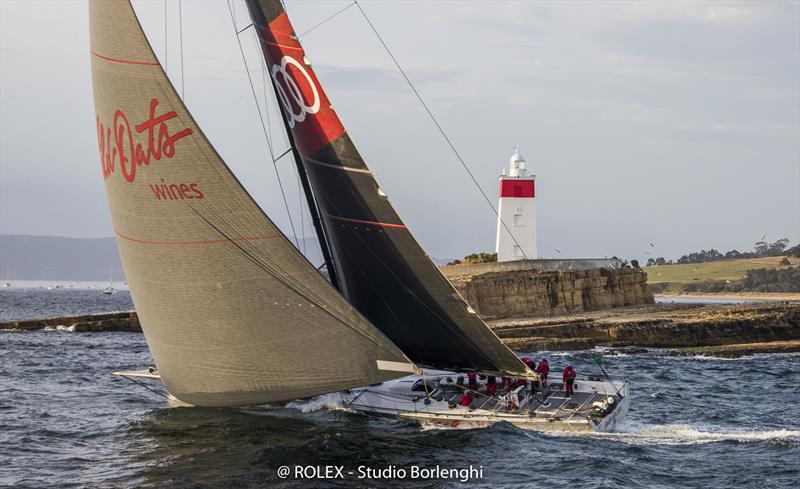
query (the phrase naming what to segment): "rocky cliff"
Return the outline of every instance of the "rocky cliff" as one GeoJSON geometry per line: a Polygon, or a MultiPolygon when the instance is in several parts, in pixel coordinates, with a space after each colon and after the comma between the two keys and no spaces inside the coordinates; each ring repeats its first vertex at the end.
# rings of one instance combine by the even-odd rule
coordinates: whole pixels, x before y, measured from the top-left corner
{"type": "Polygon", "coordinates": [[[654,298],[647,285],[647,274],[639,269],[609,269],[603,268],[568,270],[555,270],[529,269],[497,271],[491,266],[486,267],[486,273],[474,265],[469,267],[454,266],[441,269],[471,306],[484,318],[508,318],[563,314],[654,303],[654,298]]]}

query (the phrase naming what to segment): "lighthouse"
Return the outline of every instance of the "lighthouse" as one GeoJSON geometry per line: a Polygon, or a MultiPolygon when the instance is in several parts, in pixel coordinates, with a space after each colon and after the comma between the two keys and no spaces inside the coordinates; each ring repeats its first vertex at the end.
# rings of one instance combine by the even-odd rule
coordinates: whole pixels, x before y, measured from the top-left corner
{"type": "Polygon", "coordinates": [[[537,258],[536,227],[535,176],[527,170],[525,160],[516,148],[515,152],[510,159],[508,168],[504,168],[500,177],[500,191],[496,246],[497,258],[498,262],[537,258]]]}

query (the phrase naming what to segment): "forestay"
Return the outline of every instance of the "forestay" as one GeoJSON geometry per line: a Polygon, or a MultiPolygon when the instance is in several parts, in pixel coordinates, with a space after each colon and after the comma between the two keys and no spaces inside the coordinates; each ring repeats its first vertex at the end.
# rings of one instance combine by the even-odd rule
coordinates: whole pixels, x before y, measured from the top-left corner
{"type": "Polygon", "coordinates": [[[91,52],[95,107],[103,178],[125,273],[146,338],[164,385],[176,398],[194,405],[225,406],[256,404],[312,396],[399,377],[415,370],[404,354],[354,308],[309,264],[253,201],[210,144],[185,107],[158,62],[128,0],[91,1],[91,52]]]}
{"type": "Polygon", "coordinates": [[[440,369],[492,372],[515,376],[534,375],[496,336],[458,294],[416,241],[382,191],[348,135],[319,82],[279,0],[246,0],[252,17],[260,35],[262,48],[282,112],[307,174],[324,227],[340,287],[347,298],[417,364],[440,369]]]}

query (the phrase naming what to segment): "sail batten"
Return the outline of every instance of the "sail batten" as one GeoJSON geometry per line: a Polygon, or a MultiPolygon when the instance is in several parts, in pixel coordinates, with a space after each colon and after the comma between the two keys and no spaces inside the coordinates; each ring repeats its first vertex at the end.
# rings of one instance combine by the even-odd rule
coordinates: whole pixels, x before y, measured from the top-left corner
{"type": "Polygon", "coordinates": [[[253,22],[257,26],[262,49],[282,113],[313,192],[337,274],[340,289],[347,299],[418,365],[425,367],[498,373],[529,377],[533,374],[499,339],[470,308],[419,245],[385,195],[346,131],[308,61],[291,24],[279,0],[246,0],[253,22]]]}
{"type": "Polygon", "coordinates": [[[403,371],[381,369],[379,361],[414,367],[407,357],[337,292],[325,278],[304,258],[247,193],[194,121],[155,57],[128,0],[90,1],[92,74],[101,168],[123,266],[137,313],[162,382],[175,397],[190,404],[210,406],[239,406],[283,401],[337,391],[400,377],[403,371]]]}

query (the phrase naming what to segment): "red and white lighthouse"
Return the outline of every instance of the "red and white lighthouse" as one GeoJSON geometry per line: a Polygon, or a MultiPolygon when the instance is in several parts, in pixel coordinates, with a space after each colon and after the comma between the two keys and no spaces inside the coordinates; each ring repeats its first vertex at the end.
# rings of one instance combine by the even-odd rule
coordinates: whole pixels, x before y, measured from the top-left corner
{"type": "Polygon", "coordinates": [[[537,258],[536,222],[535,177],[526,167],[525,160],[517,149],[510,159],[508,168],[504,168],[500,177],[500,192],[496,247],[498,262],[537,258]]]}

